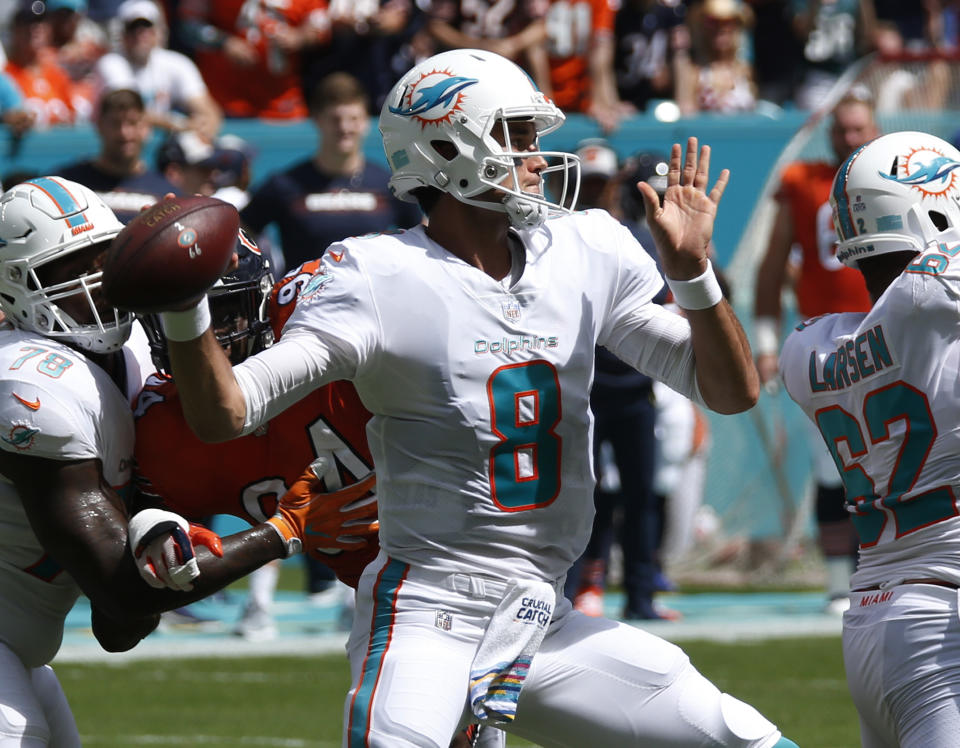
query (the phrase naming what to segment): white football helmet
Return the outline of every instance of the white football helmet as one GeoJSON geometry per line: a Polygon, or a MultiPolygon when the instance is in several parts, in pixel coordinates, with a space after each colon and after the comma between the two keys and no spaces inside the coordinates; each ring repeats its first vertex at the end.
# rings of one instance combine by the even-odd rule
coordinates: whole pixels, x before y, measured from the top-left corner
{"type": "Polygon", "coordinates": [[[931,242],[942,240],[942,233],[949,230],[960,240],[960,151],[942,139],[926,133],[906,131],[881,136],[860,147],[842,165],[835,176],[830,195],[834,224],[839,239],[837,259],[849,266],[856,267],[858,260],[892,252],[915,250],[921,253],[931,242]]]}
{"type": "Polygon", "coordinates": [[[540,226],[548,215],[571,212],[579,190],[579,159],[573,154],[556,151],[511,151],[508,122],[514,118],[534,122],[538,138],[559,128],[565,119],[563,113],[538,90],[529,76],[516,64],[494,53],[470,49],[457,49],[433,56],[414,67],[393,87],[383,106],[379,121],[385,152],[392,171],[390,188],[397,197],[413,203],[412,191],[420,187],[432,187],[447,192],[462,202],[507,213],[512,225],[520,229],[540,226]],[[517,159],[544,157],[548,165],[540,176],[559,171],[563,178],[559,196],[554,202],[546,196],[544,181],[539,194],[501,185],[510,175],[518,186],[517,159]],[[493,202],[475,199],[492,188],[504,193],[503,201],[493,202]],[[494,126],[502,127],[504,147],[493,136],[494,126]]]}
{"type": "Polygon", "coordinates": [[[114,214],[93,191],[82,185],[59,177],[39,177],[14,186],[0,196],[0,307],[9,321],[21,328],[63,341],[83,351],[103,353],[120,349],[130,334],[133,315],[107,306],[100,297],[102,272],[79,269],[71,279],[48,285],[43,280],[54,262],[93,245],[106,245],[124,228],[114,214]],[[84,298],[91,313],[77,320],[63,309],[63,303],[74,297],[84,298]]]}

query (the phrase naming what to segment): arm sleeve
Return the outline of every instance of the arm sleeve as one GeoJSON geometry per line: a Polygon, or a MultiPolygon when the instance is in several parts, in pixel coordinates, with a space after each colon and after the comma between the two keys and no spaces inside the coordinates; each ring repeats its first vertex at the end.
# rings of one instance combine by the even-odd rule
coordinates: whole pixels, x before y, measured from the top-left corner
{"type": "Polygon", "coordinates": [[[660,381],[697,403],[703,404],[696,377],[690,326],[685,318],[654,303],[663,292],[664,282],[652,258],[626,228],[618,224],[611,237],[617,249],[617,285],[598,342],[625,362],[648,376],[660,381]]]}
{"type": "Polygon", "coordinates": [[[353,380],[379,349],[381,325],[368,280],[357,260],[356,253],[343,244],[334,244],[341,260],[330,264],[322,261],[301,289],[292,315],[283,329],[281,339],[270,348],[233,368],[246,400],[246,419],[242,433],[247,433],[269,420],[320,386],[340,379],[353,380]]]}

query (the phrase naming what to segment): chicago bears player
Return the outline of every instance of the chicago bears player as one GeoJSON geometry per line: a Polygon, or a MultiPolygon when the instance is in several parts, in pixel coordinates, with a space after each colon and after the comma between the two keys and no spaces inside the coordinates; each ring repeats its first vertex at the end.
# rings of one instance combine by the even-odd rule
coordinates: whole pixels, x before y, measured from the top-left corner
{"type": "Polygon", "coordinates": [[[347,240],[328,247],[277,344],[232,368],[209,328],[208,303],[162,316],[187,421],[202,438],[218,441],[251,431],[329,380],[350,379],[372,415],[367,432],[378,475],[381,554],[362,573],[348,651],[353,681],[345,706],[344,746],[447,746],[458,725],[477,717],[540,744],[626,746],[645,744],[793,747],[757,710],[721,692],[696,670],[681,649],[633,626],[577,613],[562,595],[563,577],[588,540],[593,512],[589,395],[596,342],[715,411],[738,412],[755,404],[759,387],[746,338],[720,290],[706,255],[715,210],[729,176],[725,170],[708,193],[709,150],[691,139],[682,165],[680,145],[673,146],[664,207],[648,184],[643,187],[667,278],[689,321],[650,302],[663,284],[652,260],[621,225],[603,211],[571,212],[564,196],[576,195],[579,179],[573,154],[540,151],[539,138],[561,126],[564,116],[515,64],[487,51],[455,50],[427,59],[402,77],[385,102],[379,122],[396,194],[425,208],[430,226],[347,240]],[[542,181],[549,174],[565,175],[566,188],[549,198],[542,181]],[[514,687],[484,689],[490,675],[514,687]]]}
{"type": "MultiPolygon", "coordinates": [[[[324,483],[333,501],[347,504],[364,492],[337,490],[358,481],[367,487],[372,481],[372,461],[364,429],[369,416],[349,382],[336,382],[314,392],[251,435],[226,443],[205,444],[197,439],[184,421],[175,383],[163,372],[169,372],[166,341],[155,315],[143,318],[159,373],[148,379],[135,408],[137,472],[141,491],[188,519],[197,520],[215,514],[231,514],[256,525],[274,514],[277,501],[301,474],[304,466],[322,457],[325,461],[324,483]]],[[[293,310],[297,294],[318,267],[318,259],[293,269],[274,287],[268,261],[241,230],[237,263],[210,293],[215,333],[234,364],[271,345],[293,310]]],[[[333,568],[343,582],[355,588],[362,570],[378,553],[375,501],[360,513],[331,512],[331,518],[353,522],[348,532],[329,527],[332,539],[320,560],[333,568]],[[368,523],[361,528],[358,523],[366,516],[368,523]],[[349,536],[348,540],[336,541],[339,535],[349,536]]],[[[275,634],[269,612],[278,569],[272,564],[255,571],[250,583],[251,595],[238,632],[251,638],[269,638],[275,634]]]]}
{"type": "Polygon", "coordinates": [[[957,318],[960,281],[960,152],[942,139],[915,131],[883,135],[852,153],[836,174],[830,197],[839,239],[838,259],[861,272],[874,305],[869,312],[830,314],[802,322],[786,341],[781,356],[781,372],[787,391],[817,426],[843,479],[849,512],[860,538],[860,563],[851,580],[851,607],[843,616],[843,652],[848,685],[859,715],[863,748],[954,746],[960,733],[960,515],[957,498],[960,493],[960,405],[956,385],[960,359],[957,318]]]}
{"type": "Polygon", "coordinates": [[[175,525],[186,546],[187,523],[171,511],[132,519],[128,545],[128,515],[123,500],[132,476],[134,428],[130,403],[152,368],[146,337],[130,315],[107,306],[101,297],[101,268],[107,247],[123,226],[91,189],[58,177],[41,177],[14,186],[0,197],[0,308],[7,319],[0,327],[0,528],[0,591],[4,612],[0,617],[0,744],[71,747],[80,745],[78,730],[50,663],[60,646],[65,617],[82,592],[91,600],[93,633],[106,649],[117,652],[133,647],[157,625],[159,611],[178,607],[212,592],[302,543],[318,486],[308,476],[298,482],[276,516],[250,530],[224,539],[218,556],[205,548],[190,557],[176,557],[166,535],[153,541],[150,531],[175,525]],[[181,592],[150,589],[140,578],[138,564],[169,582],[180,579],[181,592]],[[195,571],[205,574],[195,585],[181,581],[195,571]],[[127,546],[140,552],[136,564],[127,546]]]}
{"type": "MultiPolygon", "coordinates": [[[[836,161],[795,162],[785,167],[777,195],[778,209],[768,247],[757,273],[755,303],[755,347],[757,368],[762,384],[773,386],[776,374],[781,316],[781,291],[787,281],[787,268],[792,247],[798,244],[803,254],[795,289],[800,318],[808,318],[829,312],[866,311],[871,304],[860,274],[836,260],[836,233],[832,224],[829,200],[830,186],[837,168],[853,151],[879,134],[871,104],[862,98],[850,95],[841,100],[834,109],[829,134],[836,161]]],[[[839,614],[848,607],[848,581],[856,563],[854,531],[844,509],[843,488],[829,455],[823,448],[819,436],[811,429],[809,437],[814,457],[813,468],[816,497],[817,540],[827,566],[827,610],[839,614]]]]}

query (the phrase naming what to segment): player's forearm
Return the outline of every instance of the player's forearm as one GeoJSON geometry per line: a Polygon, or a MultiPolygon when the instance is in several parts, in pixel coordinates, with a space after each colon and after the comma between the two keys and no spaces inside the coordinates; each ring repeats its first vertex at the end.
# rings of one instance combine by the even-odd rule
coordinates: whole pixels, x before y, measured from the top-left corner
{"type": "Polygon", "coordinates": [[[730,414],[747,410],[755,405],[759,396],[759,379],[748,340],[728,301],[722,300],[719,304],[707,309],[685,311],[690,323],[695,360],[697,381],[704,403],[711,409],[719,413],[730,414]]]}
{"type": "Polygon", "coordinates": [[[244,423],[246,408],[244,396],[235,378],[229,360],[217,342],[209,327],[198,339],[184,341],[169,341],[169,355],[185,418],[193,431],[201,440],[211,442],[226,441],[239,435],[244,423]]]}

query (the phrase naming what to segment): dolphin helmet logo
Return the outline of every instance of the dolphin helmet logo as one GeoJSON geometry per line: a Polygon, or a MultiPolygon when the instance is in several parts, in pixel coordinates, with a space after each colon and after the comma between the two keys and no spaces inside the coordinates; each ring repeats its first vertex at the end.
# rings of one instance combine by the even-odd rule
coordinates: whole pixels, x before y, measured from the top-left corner
{"type": "Polygon", "coordinates": [[[401,106],[389,106],[389,111],[400,116],[411,117],[420,123],[423,130],[428,124],[437,125],[450,122],[454,112],[459,110],[464,97],[463,90],[479,82],[479,80],[455,75],[450,70],[434,70],[427,73],[423,73],[417,81],[407,87],[401,99],[401,106]]]}
{"type": "Polygon", "coordinates": [[[905,156],[897,156],[892,166],[890,174],[878,172],[884,179],[915,188],[925,196],[940,197],[954,190],[957,178],[956,170],[960,167],[960,163],[931,148],[925,147],[915,149],[905,156]]]}

